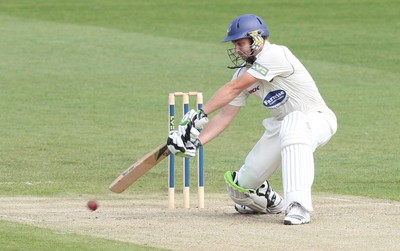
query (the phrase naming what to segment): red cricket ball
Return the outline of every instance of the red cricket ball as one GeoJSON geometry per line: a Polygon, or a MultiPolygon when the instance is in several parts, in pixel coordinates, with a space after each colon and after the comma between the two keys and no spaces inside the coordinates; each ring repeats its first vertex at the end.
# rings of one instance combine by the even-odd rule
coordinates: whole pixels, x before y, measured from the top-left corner
{"type": "Polygon", "coordinates": [[[98,206],[98,202],[95,200],[89,200],[87,204],[87,206],[90,210],[94,211],[97,210],[98,206]]]}

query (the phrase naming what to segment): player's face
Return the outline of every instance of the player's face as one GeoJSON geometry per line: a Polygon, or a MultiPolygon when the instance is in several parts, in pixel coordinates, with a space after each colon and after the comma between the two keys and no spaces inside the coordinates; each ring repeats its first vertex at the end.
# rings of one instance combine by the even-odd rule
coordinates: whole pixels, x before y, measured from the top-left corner
{"type": "Polygon", "coordinates": [[[235,40],[232,42],[235,47],[235,52],[244,60],[246,60],[249,56],[251,52],[251,40],[247,38],[242,38],[244,39],[235,40]]]}

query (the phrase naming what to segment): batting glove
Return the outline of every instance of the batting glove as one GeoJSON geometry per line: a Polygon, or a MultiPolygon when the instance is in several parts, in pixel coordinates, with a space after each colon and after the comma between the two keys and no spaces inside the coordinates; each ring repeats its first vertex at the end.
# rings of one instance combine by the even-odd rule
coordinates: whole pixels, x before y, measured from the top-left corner
{"type": "Polygon", "coordinates": [[[193,142],[198,139],[198,137],[200,133],[200,131],[193,126],[193,122],[190,121],[186,124],[182,125],[180,124],[178,128],[179,133],[183,138],[186,141],[193,142]]]}
{"type": "Polygon", "coordinates": [[[188,122],[192,122],[194,127],[199,130],[201,130],[205,124],[206,125],[208,123],[208,119],[207,116],[202,109],[200,109],[196,112],[194,109],[191,110],[185,114],[180,123],[180,125],[184,125],[190,123],[188,122]]]}
{"type": "Polygon", "coordinates": [[[201,109],[196,112],[192,108],[189,112],[185,114],[180,123],[178,128],[179,132],[184,138],[187,141],[189,141],[193,143],[197,140],[200,133],[200,131],[203,127],[208,121],[207,115],[201,109]]]}
{"type": "Polygon", "coordinates": [[[177,156],[184,157],[194,157],[196,154],[196,147],[193,143],[189,141],[185,141],[178,131],[171,131],[169,136],[167,140],[167,146],[171,153],[177,156]]]}

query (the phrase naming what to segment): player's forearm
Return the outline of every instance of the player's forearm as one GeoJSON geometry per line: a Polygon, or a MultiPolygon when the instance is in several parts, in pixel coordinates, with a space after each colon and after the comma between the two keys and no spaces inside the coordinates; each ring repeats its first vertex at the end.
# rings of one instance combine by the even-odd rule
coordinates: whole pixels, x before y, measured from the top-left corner
{"type": "Polygon", "coordinates": [[[203,145],[209,142],[216,137],[227,128],[229,124],[219,124],[214,121],[211,120],[204,128],[199,136],[199,139],[201,143],[203,145]]]}
{"type": "Polygon", "coordinates": [[[220,109],[228,104],[237,96],[240,94],[241,90],[235,87],[232,81],[223,86],[222,88],[218,90],[210,100],[204,105],[203,109],[204,113],[209,114],[210,114],[220,109]]]}
{"type": "Polygon", "coordinates": [[[233,106],[227,105],[229,106],[224,107],[224,109],[212,118],[204,128],[199,136],[199,140],[203,145],[209,142],[216,137],[226,129],[240,110],[240,107],[233,106]]]}
{"type": "Polygon", "coordinates": [[[207,114],[210,114],[219,109],[226,106],[228,104],[236,97],[245,89],[249,87],[258,81],[257,79],[247,72],[239,77],[232,80],[226,84],[218,91],[215,94],[205,105],[202,110],[207,114]]]}

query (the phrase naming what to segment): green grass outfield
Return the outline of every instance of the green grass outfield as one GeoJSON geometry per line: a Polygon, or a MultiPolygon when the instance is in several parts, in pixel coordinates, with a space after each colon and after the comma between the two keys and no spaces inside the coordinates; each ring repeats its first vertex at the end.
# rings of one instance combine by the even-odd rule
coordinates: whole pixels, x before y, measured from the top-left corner
{"type": "MultiPolygon", "coordinates": [[[[33,195],[44,196],[94,194],[108,194],[108,184],[134,161],[164,141],[167,135],[167,98],[170,91],[203,91],[206,101],[223,84],[230,79],[233,72],[225,67],[231,63],[225,51],[231,45],[221,43],[228,25],[239,14],[254,13],[264,18],[269,28],[272,42],[286,45],[301,59],[315,79],[324,98],[337,115],[339,124],[338,132],[328,145],[317,152],[314,188],[315,192],[356,195],[400,201],[400,179],[398,149],[400,145],[400,116],[399,71],[400,65],[398,53],[400,20],[398,14],[400,3],[394,0],[323,1],[311,0],[292,1],[272,0],[241,1],[235,0],[211,1],[153,0],[149,1],[107,0],[78,1],[44,0],[0,0],[0,196],[33,195]]],[[[264,131],[260,121],[270,114],[253,98],[233,124],[223,135],[206,146],[206,192],[225,193],[223,172],[238,169],[248,152],[264,131]]],[[[48,231],[38,235],[35,229],[23,225],[0,222],[0,242],[0,246],[13,250],[15,238],[23,236],[38,240],[55,239],[47,250],[75,250],[87,249],[82,236],[68,235],[58,238],[56,233],[48,231]]],[[[166,193],[167,171],[165,162],[152,170],[125,193],[166,193]]],[[[119,250],[134,248],[133,245],[103,240],[93,250],[109,249],[120,244],[119,250]]],[[[38,245],[24,244],[19,249],[46,250],[37,240],[38,245]]],[[[281,178],[278,172],[271,180],[277,190],[281,190],[281,178]]]]}

